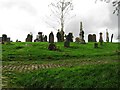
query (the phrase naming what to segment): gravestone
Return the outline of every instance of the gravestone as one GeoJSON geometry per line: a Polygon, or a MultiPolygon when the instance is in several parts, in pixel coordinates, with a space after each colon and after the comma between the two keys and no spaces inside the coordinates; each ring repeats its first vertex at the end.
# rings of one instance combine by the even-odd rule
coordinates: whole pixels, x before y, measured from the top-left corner
{"type": "Polygon", "coordinates": [[[84,36],[83,25],[82,27],[82,22],[80,22],[80,35],[79,33],[80,37],[80,43],[85,44],[84,36]]]}
{"type": "Polygon", "coordinates": [[[44,42],[47,42],[47,36],[45,34],[44,38],[44,42]]]}
{"type": "Polygon", "coordinates": [[[61,42],[65,41],[64,40],[64,31],[62,30],[60,31],[61,37],[61,42]]]}
{"type": "Polygon", "coordinates": [[[33,37],[32,34],[28,34],[26,40],[26,42],[32,42],[33,37]]]}
{"type": "Polygon", "coordinates": [[[68,34],[69,35],[65,35],[65,39],[66,38],[64,43],[64,47],[68,47],[66,48],[70,47],[70,35],[68,34]]]}
{"type": "Polygon", "coordinates": [[[49,43],[54,43],[54,35],[52,31],[49,35],[49,43]]]}
{"type": "Polygon", "coordinates": [[[62,40],[61,34],[59,30],[58,29],[57,36],[57,42],[61,42],[62,40]]]}
{"type": "Polygon", "coordinates": [[[111,36],[111,43],[113,39],[113,33],[111,36]]]}
{"type": "Polygon", "coordinates": [[[90,33],[88,36],[88,42],[92,42],[92,35],[90,33]]]}
{"type": "Polygon", "coordinates": [[[68,41],[73,42],[73,35],[74,34],[70,33],[68,35],[68,41]]]}
{"type": "Polygon", "coordinates": [[[37,38],[38,42],[43,42],[43,37],[42,32],[38,32],[37,38]]]}
{"type": "Polygon", "coordinates": [[[102,33],[100,31],[100,39],[99,40],[101,46],[103,42],[103,40],[102,33]]]}
{"type": "Polygon", "coordinates": [[[18,42],[18,39],[16,39],[16,42],[18,42]]]}
{"type": "Polygon", "coordinates": [[[93,34],[92,39],[93,42],[97,42],[96,39],[96,34],[93,34]]]}
{"type": "Polygon", "coordinates": [[[95,34],[91,35],[93,34],[89,34],[88,37],[88,42],[96,42],[96,35],[95,34]]]}
{"type": "Polygon", "coordinates": [[[107,28],[106,31],[106,42],[109,42],[109,34],[107,28]]]}

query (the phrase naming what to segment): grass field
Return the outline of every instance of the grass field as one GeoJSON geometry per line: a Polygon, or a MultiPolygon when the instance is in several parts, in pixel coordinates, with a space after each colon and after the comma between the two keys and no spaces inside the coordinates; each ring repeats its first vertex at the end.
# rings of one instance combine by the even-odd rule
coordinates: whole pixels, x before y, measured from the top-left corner
{"type": "Polygon", "coordinates": [[[118,47],[120,43],[104,43],[101,47],[99,44],[99,48],[94,48],[94,43],[81,44],[75,43],[71,43],[71,47],[69,48],[64,48],[64,44],[62,43],[55,43],[58,49],[59,50],[53,51],[49,51],[48,48],[49,43],[42,42],[30,43],[20,42],[18,43],[14,43],[3,45],[2,46],[2,60],[3,64],[2,69],[3,67],[3,74],[2,72],[3,78],[3,87],[16,88],[14,87],[21,88],[29,87],[48,88],[118,88],[120,85],[120,76],[119,78],[120,72],[119,68],[120,66],[119,57],[120,51],[118,47]]]}

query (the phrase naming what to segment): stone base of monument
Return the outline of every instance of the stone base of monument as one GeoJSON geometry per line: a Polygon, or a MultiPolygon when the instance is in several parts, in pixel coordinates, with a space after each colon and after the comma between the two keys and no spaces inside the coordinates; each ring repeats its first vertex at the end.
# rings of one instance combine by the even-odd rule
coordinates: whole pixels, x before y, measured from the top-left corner
{"type": "Polygon", "coordinates": [[[81,44],[86,44],[85,40],[81,40],[80,43],[81,44]]]}

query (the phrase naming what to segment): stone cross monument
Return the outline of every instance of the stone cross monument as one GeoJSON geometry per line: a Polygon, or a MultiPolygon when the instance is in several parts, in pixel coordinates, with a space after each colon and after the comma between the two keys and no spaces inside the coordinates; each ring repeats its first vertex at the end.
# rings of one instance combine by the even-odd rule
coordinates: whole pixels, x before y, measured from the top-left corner
{"type": "Polygon", "coordinates": [[[80,39],[80,43],[83,43],[84,45],[85,41],[84,38],[84,34],[82,22],[80,22],[80,35],[79,33],[80,39]]]}

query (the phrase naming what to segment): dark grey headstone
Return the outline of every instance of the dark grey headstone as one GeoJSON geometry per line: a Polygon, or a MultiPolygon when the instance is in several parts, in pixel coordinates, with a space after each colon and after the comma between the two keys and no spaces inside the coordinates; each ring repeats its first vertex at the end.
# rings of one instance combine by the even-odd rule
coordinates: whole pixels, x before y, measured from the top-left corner
{"type": "Polygon", "coordinates": [[[54,43],[54,35],[52,31],[49,35],[49,43],[54,43]]]}

